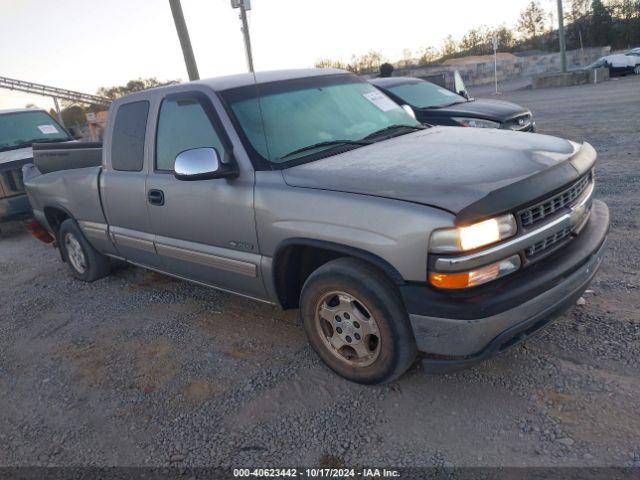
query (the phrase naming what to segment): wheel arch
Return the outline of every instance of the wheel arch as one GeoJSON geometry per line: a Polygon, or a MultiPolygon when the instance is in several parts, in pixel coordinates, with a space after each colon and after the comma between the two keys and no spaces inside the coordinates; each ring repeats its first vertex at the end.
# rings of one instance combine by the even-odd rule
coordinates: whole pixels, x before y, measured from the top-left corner
{"type": "Polygon", "coordinates": [[[343,257],[350,257],[359,259],[375,267],[388,277],[394,283],[399,285],[404,283],[404,279],[397,269],[387,261],[377,255],[358,248],[328,241],[304,238],[291,238],[283,241],[279,244],[273,257],[272,279],[279,303],[285,309],[297,308],[303,284],[312,272],[329,261],[343,257]]]}
{"type": "Polygon", "coordinates": [[[70,219],[76,220],[71,213],[65,208],[61,206],[55,205],[44,207],[43,212],[48,225],[55,234],[56,238],[57,237],[60,227],[65,220],[70,219]]]}

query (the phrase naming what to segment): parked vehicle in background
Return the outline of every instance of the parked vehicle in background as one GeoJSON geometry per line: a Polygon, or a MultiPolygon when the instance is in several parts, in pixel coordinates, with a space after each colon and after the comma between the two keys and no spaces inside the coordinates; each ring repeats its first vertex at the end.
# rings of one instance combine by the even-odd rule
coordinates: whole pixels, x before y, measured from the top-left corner
{"type": "Polygon", "coordinates": [[[455,93],[441,86],[418,78],[405,77],[371,78],[370,82],[413,115],[420,122],[424,124],[487,128],[497,128],[518,131],[535,132],[535,122],[529,110],[516,104],[507,101],[488,99],[472,99],[466,93],[466,89],[463,85],[459,93],[455,93]]]}
{"type": "Polygon", "coordinates": [[[459,368],[477,363],[527,338],[573,304],[589,284],[601,262],[609,223],[608,206],[593,199],[596,152],[591,146],[543,135],[522,135],[509,131],[423,126],[372,85],[345,71],[313,69],[238,75],[152,89],[116,100],[111,107],[101,166],[78,167],[80,149],[72,149],[44,174],[39,171],[39,150],[32,166],[25,167],[25,181],[36,219],[53,235],[74,277],[89,282],[109,274],[111,259],[120,259],[181,278],[288,308],[299,308],[309,342],[330,368],[352,381],[371,384],[397,379],[423,351],[431,369],[459,368]]]}
{"type": "Polygon", "coordinates": [[[618,54],[606,56],[599,59],[587,67],[587,69],[608,68],[611,76],[623,76],[633,74],[640,75],[640,56],[629,54],[618,54]]]}
{"type": "Polygon", "coordinates": [[[640,48],[633,48],[635,49],[631,49],[628,53],[627,51],[626,55],[631,56],[635,56],[640,57],[640,48]]]}
{"type": "Polygon", "coordinates": [[[31,209],[24,187],[21,168],[32,161],[32,144],[39,142],[64,142],[72,140],[69,134],[46,112],[42,110],[26,109],[14,109],[10,110],[0,110],[0,221],[19,219],[30,215],[31,209]]]}

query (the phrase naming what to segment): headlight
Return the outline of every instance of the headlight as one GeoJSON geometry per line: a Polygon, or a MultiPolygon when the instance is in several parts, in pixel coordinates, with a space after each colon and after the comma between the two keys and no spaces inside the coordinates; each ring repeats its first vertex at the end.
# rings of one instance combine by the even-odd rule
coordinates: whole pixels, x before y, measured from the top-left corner
{"type": "Polygon", "coordinates": [[[492,244],[515,235],[517,231],[517,224],[514,216],[510,214],[492,218],[467,226],[437,230],[432,233],[430,241],[430,251],[433,253],[457,253],[471,250],[492,244]]]}
{"type": "Polygon", "coordinates": [[[500,123],[488,120],[473,118],[459,117],[455,117],[452,119],[459,123],[464,127],[483,128],[494,128],[496,129],[500,127],[500,123]]]}

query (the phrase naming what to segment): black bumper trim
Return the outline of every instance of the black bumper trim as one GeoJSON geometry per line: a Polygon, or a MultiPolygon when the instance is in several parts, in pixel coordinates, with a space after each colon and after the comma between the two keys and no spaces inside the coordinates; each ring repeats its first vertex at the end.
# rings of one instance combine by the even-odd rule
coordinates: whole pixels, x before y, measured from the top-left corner
{"type": "Polygon", "coordinates": [[[609,229],[609,214],[607,206],[602,202],[594,200],[590,219],[579,235],[550,256],[515,273],[490,283],[465,291],[444,291],[433,288],[424,283],[416,284],[406,284],[399,287],[407,310],[410,314],[458,320],[476,320],[499,314],[520,305],[560,284],[569,276],[590,260],[603,244],[609,229]]]}

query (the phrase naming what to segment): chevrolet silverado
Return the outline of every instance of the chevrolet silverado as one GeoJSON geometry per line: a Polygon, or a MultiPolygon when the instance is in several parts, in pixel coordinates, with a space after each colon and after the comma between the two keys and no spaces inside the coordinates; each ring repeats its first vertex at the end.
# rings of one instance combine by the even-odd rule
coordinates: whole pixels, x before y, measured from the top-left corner
{"type": "Polygon", "coordinates": [[[82,165],[82,157],[100,146],[74,147],[58,158],[65,145],[44,145],[36,151],[35,164],[24,169],[26,187],[37,221],[58,246],[74,277],[90,282],[109,274],[112,261],[123,261],[289,309],[298,308],[310,344],[332,370],[353,381],[370,384],[392,381],[406,371],[420,354],[428,369],[444,371],[472,365],[524,340],[570,307],[588,286],[601,262],[609,224],[608,206],[593,198],[596,152],[591,146],[549,136],[494,129],[424,127],[375,87],[347,71],[311,69],[236,75],[147,90],[116,100],[110,109],[101,165],[82,165]]]}

